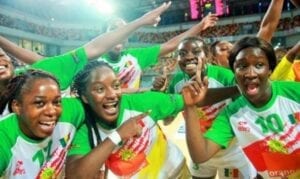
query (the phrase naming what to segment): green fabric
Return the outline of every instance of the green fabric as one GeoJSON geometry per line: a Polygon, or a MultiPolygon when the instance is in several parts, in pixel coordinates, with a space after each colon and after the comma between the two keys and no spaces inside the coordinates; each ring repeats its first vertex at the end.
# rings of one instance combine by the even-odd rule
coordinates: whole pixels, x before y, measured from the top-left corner
{"type": "MultiPolygon", "coordinates": [[[[129,48],[122,51],[120,57],[117,61],[109,58],[108,54],[106,54],[100,57],[104,58],[106,62],[110,64],[114,67],[113,63],[114,64],[116,64],[120,63],[121,58],[129,54],[135,58],[136,58],[139,65],[140,65],[141,69],[144,69],[148,67],[157,63],[159,57],[160,49],[160,45],[157,45],[148,47],[140,48],[129,48]]],[[[114,69],[116,73],[120,73],[120,69],[114,69]]],[[[122,66],[120,65],[115,65],[118,66],[122,66]]]]}
{"type": "Polygon", "coordinates": [[[137,58],[139,63],[141,67],[141,69],[144,69],[148,67],[157,63],[158,61],[160,50],[160,45],[156,45],[154,46],[143,48],[133,48],[129,49],[124,52],[125,53],[131,54],[137,58]]]}
{"type": "MultiPolygon", "coordinates": [[[[11,113],[0,121],[0,138],[6,140],[0,140],[0,176],[5,171],[13,157],[12,149],[17,150],[22,150],[22,146],[25,144],[21,144],[20,141],[24,140],[27,141],[28,145],[34,144],[45,143],[45,140],[34,140],[29,138],[20,130],[16,114],[11,113]],[[22,137],[22,140],[18,140],[21,139],[22,137]]],[[[78,99],[74,98],[63,98],[62,103],[63,112],[62,113],[57,124],[65,123],[70,124],[76,128],[83,124],[84,118],[84,111],[83,107],[81,103],[78,99]]],[[[33,161],[31,167],[36,167],[33,161]]],[[[25,174],[27,177],[33,174],[25,174]]],[[[33,150],[39,150],[34,148],[30,148],[33,150]]],[[[24,152],[29,152],[28,150],[24,152]]]]}
{"type": "MultiPolygon", "coordinates": [[[[234,75],[232,71],[226,68],[220,66],[212,65],[207,65],[207,68],[206,75],[208,78],[209,84],[209,88],[222,87],[227,87],[235,85],[234,75]]],[[[179,93],[184,83],[189,80],[189,76],[183,72],[181,71],[176,74],[175,75],[171,81],[169,86],[168,88],[168,92],[173,93],[179,93]]]]}
{"type": "Polygon", "coordinates": [[[84,48],[82,47],[77,49],[59,56],[49,57],[38,61],[30,66],[29,65],[18,69],[16,69],[15,74],[19,74],[27,70],[28,69],[38,69],[43,70],[52,74],[57,78],[60,84],[60,88],[63,90],[67,89],[71,84],[75,75],[86,65],[88,61],[86,53],[84,48]]]}
{"type": "MultiPolygon", "coordinates": [[[[169,116],[173,116],[177,114],[183,110],[184,105],[183,96],[176,94],[168,94],[156,92],[143,92],[145,93],[130,94],[122,95],[119,114],[117,121],[117,125],[118,127],[125,121],[131,117],[136,116],[133,113],[132,116],[125,116],[125,112],[131,111],[138,112],[142,112],[140,113],[146,112],[150,109],[152,110],[150,114],[151,119],[155,121],[162,120],[169,116]]],[[[83,125],[78,131],[75,136],[73,143],[68,155],[85,155],[91,151],[89,144],[88,137],[88,131],[86,125],[83,125]]]]}
{"type": "Polygon", "coordinates": [[[273,106],[275,102],[278,102],[279,97],[287,98],[291,101],[295,101],[298,103],[300,102],[300,98],[299,94],[300,84],[296,82],[286,81],[271,81],[272,89],[272,96],[270,100],[263,106],[258,108],[254,106],[243,96],[241,96],[227,106],[217,117],[213,123],[212,127],[205,133],[205,137],[224,147],[227,147],[231,140],[235,135],[233,131],[232,127],[230,123],[230,118],[244,108],[249,108],[246,110],[252,110],[259,114],[269,110],[273,106]]]}

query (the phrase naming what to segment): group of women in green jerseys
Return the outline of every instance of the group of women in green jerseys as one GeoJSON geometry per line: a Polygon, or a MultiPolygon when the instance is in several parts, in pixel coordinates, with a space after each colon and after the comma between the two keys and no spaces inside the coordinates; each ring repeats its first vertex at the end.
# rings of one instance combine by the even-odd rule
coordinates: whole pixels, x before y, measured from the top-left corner
{"type": "MultiPolygon", "coordinates": [[[[240,147],[257,172],[247,177],[282,178],[299,176],[300,150],[299,140],[300,124],[300,103],[299,82],[270,82],[269,77],[276,64],[276,59],[274,51],[271,45],[258,37],[246,37],[235,43],[229,58],[229,64],[241,95],[228,105],[218,114],[208,130],[203,132],[199,117],[198,106],[206,101],[210,101],[212,97],[209,93],[208,86],[209,82],[205,76],[208,67],[203,62],[203,54],[196,51],[201,44],[199,40],[185,39],[179,46],[179,50],[186,45],[188,55],[192,55],[191,62],[180,66],[188,73],[192,71],[194,75],[182,85],[178,94],[155,92],[151,91],[133,94],[122,94],[120,81],[110,66],[100,61],[92,61],[87,64],[87,59],[93,59],[104,51],[95,51],[93,47],[103,44],[97,40],[120,34],[116,39],[121,40],[131,32],[140,26],[155,23],[158,16],[168,8],[169,4],[164,4],[123,28],[96,38],[81,49],[67,54],[69,63],[74,64],[69,75],[73,76],[62,77],[62,71],[56,72],[57,68],[65,68],[61,66],[65,58],[58,58],[50,63],[56,63],[56,70],[52,71],[46,68],[48,61],[40,61],[38,67],[32,66],[33,69],[27,69],[14,74],[10,60],[4,51],[0,51],[1,102],[0,108],[3,112],[6,107],[12,113],[7,115],[0,120],[0,175],[9,178],[56,178],[60,177],[75,178],[92,178],[96,176],[102,178],[124,177],[133,178],[190,178],[184,157],[178,148],[164,137],[163,132],[157,124],[157,121],[177,114],[183,110],[186,123],[186,136],[190,154],[195,163],[201,163],[211,158],[221,149],[228,147],[235,137],[240,147]],[[74,86],[78,98],[62,98],[60,90],[63,85],[70,85],[71,78],[75,75],[74,86]],[[49,72],[43,72],[36,69],[41,69],[49,72]]],[[[112,41],[110,45],[117,43],[112,41]]]]}

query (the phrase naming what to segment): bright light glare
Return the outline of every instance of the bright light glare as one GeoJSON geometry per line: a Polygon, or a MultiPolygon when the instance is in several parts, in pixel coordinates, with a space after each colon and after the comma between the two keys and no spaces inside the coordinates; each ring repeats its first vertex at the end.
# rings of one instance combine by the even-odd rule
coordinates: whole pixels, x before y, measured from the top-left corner
{"type": "Polygon", "coordinates": [[[99,13],[104,14],[111,14],[115,11],[114,10],[111,4],[107,2],[104,0],[88,0],[88,2],[92,7],[96,8],[99,13]]]}

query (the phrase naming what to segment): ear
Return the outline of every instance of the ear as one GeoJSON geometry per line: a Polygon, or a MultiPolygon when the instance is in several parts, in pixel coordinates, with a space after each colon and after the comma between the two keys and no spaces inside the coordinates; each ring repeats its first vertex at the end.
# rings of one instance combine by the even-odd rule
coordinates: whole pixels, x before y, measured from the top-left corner
{"type": "Polygon", "coordinates": [[[21,111],[21,106],[20,102],[14,99],[11,104],[12,111],[18,115],[20,115],[21,111]]]}
{"type": "Polygon", "coordinates": [[[88,101],[86,96],[84,95],[82,95],[81,98],[84,103],[88,104],[88,101]]]}

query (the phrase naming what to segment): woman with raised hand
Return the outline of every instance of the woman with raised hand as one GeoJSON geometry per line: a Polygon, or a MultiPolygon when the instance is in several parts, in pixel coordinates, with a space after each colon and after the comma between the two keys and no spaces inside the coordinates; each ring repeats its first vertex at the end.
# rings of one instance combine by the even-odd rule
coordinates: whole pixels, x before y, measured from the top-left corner
{"type": "MultiPolygon", "coordinates": [[[[208,91],[209,100],[203,100],[201,105],[198,105],[198,122],[201,127],[201,131],[204,132],[208,130],[216,117],[225,106],[229,104],[234,97],[234,95],[237,96],[238,90],[235,84],[234,76],[231,70],[223,67],[209,64],[209,47],[202,38],[194,37],[185,38],[179,45],[178,50],[178,64],[181,70],[180,72],[174,75],[167,89],[168,92],[173,93],[181,93],[182,89],[186,82],[193,79],[199,73],[206,76],[208,80],[210,91],[208,91]],[[206,104],[202,103],[205,101],[209,102],[206,104]],[[201,64],[201,68],[197,67],[201,64]],[[222,88],[221,90],[217,88],[222,88]]],[[[248,177],[251,173],[255,173],[254,169],[251,165],[245,158],[240,148],[236,142],[232,142],[230,147],[215,154],[211,159],[206,162],[201,164],[192,162],[190,163],[189,168],[194,179],[209,178],[213,178],[217,175],[222,178],[231,178],[228,171],[232,171],[237,178],[248,177]]],[[[154,81],[154,89],[161,89],[162,84],[166,82],[160,77],[156,77],[154,81]]],[[[184,123],[181,127],[185,129],[184,123]]]]}
{"type": "MultiPolygon", "coordinates": [[[[198,115],[194,106],[185,108],[187,133],[187,141],[190,154],[194,162],[202,163],[208,160],[217,152],[223,148],[227,148],[234,137],[236,138],[245,155],[253,165],[261,176],[265,178],[299,178],[300,165],[299,130],[300,94],[299,92],[300,84],[296,82],[270,81],[269,77],[276,64],[276,57],[272,46],[267,42],[256,37],[245,37],[238,41],[233,48],[229,60],[230,66],[234,73],[236,81],[242,95],[226,107],[217,117],[214,121],[210,129],[206,132],[202,134],[198,121],[198,115]]],[[[191,96],[188,100],[192,100],[196,96],[191,96]]]]}
{"type": "MultiPolygon", "coordinates": [[[[77,72],[81,70],[88,60],[92,60],[104,53],[112,47],[125,39],[134,31],[143,26],[157,24],[160,20],[159,16],[166,10],[168,9],[171,3],[164,3],[159,7],[147,13],[141,17],[122,27],[110,32],[104,34],[97,37],[81,47],[65,54],[53,57],[49,57],[38,61],[29,66],[19,69],[15,73],[14,67],[11,60],[1,48],[2,46],[7,47],[2,44],[0,47],[0,91],[5,90],[9,80],[19,73],[28,69],[39,69],[47,71],[53,74],[58,80],[60,84],[62,90],[68,88],[77,72]]],[[[17,49],[7,45],[11,48],[5,48],[8,49],[17,49]]],[[[2,42],[4,38],[0,38],[0,42],[2,42]]],[[[3,95],[0,93],[0,97],[3,95]]],[[[3,110],[0,113],[2,115],[3,110]]]]}

